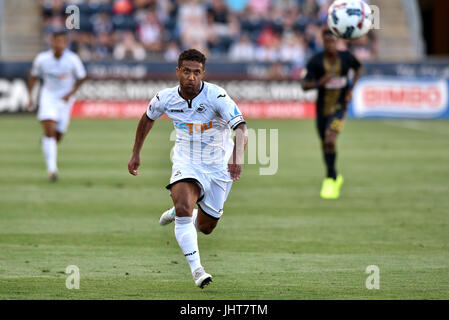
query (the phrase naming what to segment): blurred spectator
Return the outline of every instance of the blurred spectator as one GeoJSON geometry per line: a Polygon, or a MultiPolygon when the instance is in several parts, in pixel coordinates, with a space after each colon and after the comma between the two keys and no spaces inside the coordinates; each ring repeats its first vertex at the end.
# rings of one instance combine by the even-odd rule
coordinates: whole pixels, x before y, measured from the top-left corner
{"type": "Polygon", "coordinates": [[[164,53],[164,59],[169,62],[176,62],[181,51],[177,42],[173,41],[171,41],[167,46],[167,47],[164,53]]]}
{"type": "Polygon", "coordinates": [[[268,10],[270,6],[271,0],[249,0],[249,4],[248,5],[251,10],[257,14],[263,15],[264,16],[268,14],[268,10]]]}
{"type": "Polygon", "coordinates": [[[298,37],[294,34],[289,34],[283,38],[280,50],[280,60],[283,62],[288,62],[298,64],[305,64],[306,58],[306,48],[303,37],[298,37]]]}
{"type": "Polygon", "coordinates": [[[128,15],[132,13],[133,9],[133,3],[129,0],[114,0],[113,7],[112,11],[113,9],[114,14],[119,15],[128,15]]]}
{"type": "Polygon", "coordinates": [[[236,13],[240,13],[244,11],[247,6],[248,2],[248,0],[226,0],[226,5],[228,6],[229,10],[236,13]]]}
{"type": "Polygon", "coordinates": [[[113,25],[111,21],[110,16],[105,12],[101,12],[91,17],[91,22],[93,26],[93,31],[95,34],[108,33],[112,32],[113,30],[113,25]]]}
{"type": "Polygon", "coordinates": [[[93,49],[93,59],[98,60],[103,60],[108,59],[111,55],[113,51],[112,39],[111,38],[110,34],[106,33],[100,33],[97,37],[96,41],[94,42],[93,49]]]}
{"type": "Polygon", "coordinates": [[[130,59],[139,60],[144,60],[146,56],[145,50],[141,44],[137,42],[132,31],[126,31],[120,35],[120,42],[116,46],[113,51],[113,55],[116,60],[130,59]]]}
{"type": "Polygon", "coordinates": [[[208,30],[207,29],[206,10],[197,0],[186,0],[179,6],[178,19],[178,27],[180,31],[180,38],[182,45],[182,49],[193,48],[203,51],[207,51],[208,30]]]}
{"type": "Polygon", "coordinates": [[[163,29],[158,20],[155,11],[148,11],[146,17],[145,21],[141,22],[138,26],[138,35],[139,40],[147,50],[152,51],[160,51],[162,48],[163,29]]]}
{"type": "Polygon", "coordinates": [[[250,61],[254,60],[255,56],[255,47],[253,43],[251,41],[250,37],[245,32],[238,40],[238,41],[233,44],[229,52],[229,57],[231,61],[250,61]]]}
{"type": "Polygon", "coordinates": [[[356,40],[350,42],[349,48],[357,58],[361,61],[365,61],[374,60],[376,57],[378,49],[376,39],[374,38],[374,34],[375,33],[371,32],[366,35],[356,40]]]}

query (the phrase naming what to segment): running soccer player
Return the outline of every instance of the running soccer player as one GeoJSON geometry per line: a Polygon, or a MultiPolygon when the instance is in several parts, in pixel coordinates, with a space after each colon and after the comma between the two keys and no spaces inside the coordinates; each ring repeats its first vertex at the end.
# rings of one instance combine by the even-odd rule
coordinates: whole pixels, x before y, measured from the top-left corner
{"type": "Polygon", "coordinates": [[[57,142],[60,142],[69,125],[71,109],[74,102],[74,95],[86,77],[86,71],[79,57],[73,52],[66,49],[67,45],[67,40],[65,32],[55,32],[52,36],[51,45],[51,49],[38,54],[33,63],[29,79],[29,85],[30,101],[27,110],[31,111],[33,106],[31,96],[32,90],[38,78],[43,79],[43,85],[40,93],[39,106],[37,117],[42,124],[44,132],[41,142],[43,152],[45,159],[50,181],[56,181],[58,177],[57,156],[57,142]]]}
{"type": "Polygon", "coordinates": [[[324,52],[319,53],[312,57],[307,65],[307,73],[302,83],[303,90],[318,89],[318,96],[316,104],[317,112],[316,122],[319,135],[321,140],[325,163],[327,170],[327,175],[323,182],[320,194],[323,199],[335,199],[339,198],[340,190],[344,180],[342,175],[337,173],[335,165],[337,156],[336,141],[339,134],[343,128],[347,105],[352,98],[352,88],[356,83],[361,73],[361,64],[350,52],[337,50],[337,39],[330,30],[326,29],[322,32],[324,52]],[[351,69],[354,70],[354,75],[351,85],[349,79],[348,74],[351,69]]]}
{"type": "Polygon", "coordinates": [[[174,233],[190,267],[195,284],[201,289],[212,281],[212,276],[204,271],[200,259],[197,238],[197,230],[209,235],[216,226],[219,219],[223,213],[223,205],[230,191],[232,182],[239,179],[241,175],[243,155],[248,137],[246,124],[236,104],[222,87],[203,81],[206,58],[199,50],[192,49],[183,51],[179,56],[176,71],[179,82],[178,86],[162,90],[152,98],[138,125],[132,154],[128,164],[129,173],[137,176],[140,163],[140,152],[146,137],[156,120],[165,113],[173,122],[176,133],[176,140],[172,159],[173,163],[170,181],[166,188],[170,190],[174,206],[161,215],[159,222],[163,226],[175,221],[174,233]],[[232,140],[230,127],[235,130],[235,141],[232,140]],[[194,209],[196,203],[199,209],[194,209]]]}

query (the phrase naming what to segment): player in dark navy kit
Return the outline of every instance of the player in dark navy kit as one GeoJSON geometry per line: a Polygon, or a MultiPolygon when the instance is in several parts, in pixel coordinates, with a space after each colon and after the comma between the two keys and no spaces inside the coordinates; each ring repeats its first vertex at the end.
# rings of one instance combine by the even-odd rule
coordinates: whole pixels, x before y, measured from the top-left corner
{"type": "Polygon", "coordinates": [[[326,29],[322,32],[324,51],[313,56],[307,64],[307,73],[302,82],[303,90],[318,89],[317,108],[317,128],[322,144],[322,148],[327,171],[327,175],[323,182],[320,194],[322,198],[329,199],[337,199],[340,194],[340,189],[343,183],[343,176],[337,173],[335,166],[337,153],[336,146],[336,142],[338,135],[342,130],[347,109],[347,105],[352,98],[352,89],[360,76],[361,70],[361,63],[350,52],[337,50],[337,38],[330,30],[326,29]],[[351,82],[348,75],[351,69],[355,72],[351,82]]]}

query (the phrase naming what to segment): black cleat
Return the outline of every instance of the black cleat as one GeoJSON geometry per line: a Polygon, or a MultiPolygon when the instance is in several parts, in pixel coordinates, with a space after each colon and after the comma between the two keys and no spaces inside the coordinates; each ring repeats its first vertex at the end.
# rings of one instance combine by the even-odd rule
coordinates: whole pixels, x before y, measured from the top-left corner
{"type": "Polygon", "coordinates": [[[58,179],[58,174],[56,173],[51,173],[49,176],[50,183],[51,182],[56,182],[58,179]]]}
{"type": "Polygon", "coordinates": [[[206,286],[210,284],[209,283],[213,282],[211,277],[210,277],[208,278],[207,278],[204,280],[203,281],[199,287],[202,289],[206,286]]]}

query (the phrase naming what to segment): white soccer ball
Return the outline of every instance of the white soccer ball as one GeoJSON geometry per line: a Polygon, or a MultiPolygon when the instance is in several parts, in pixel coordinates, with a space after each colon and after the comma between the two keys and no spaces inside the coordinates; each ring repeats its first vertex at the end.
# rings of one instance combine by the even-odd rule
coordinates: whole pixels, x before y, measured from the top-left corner
{"type": "Polygon", "coordinates": [[[329,8],[328,13],[328,25],[331,31],[338,37],[349,40],[353,40],[361,37],[368,33],[372,26],[373,22],[373,13],[368,4],[361,0],[335,0],[329,8]]]}

